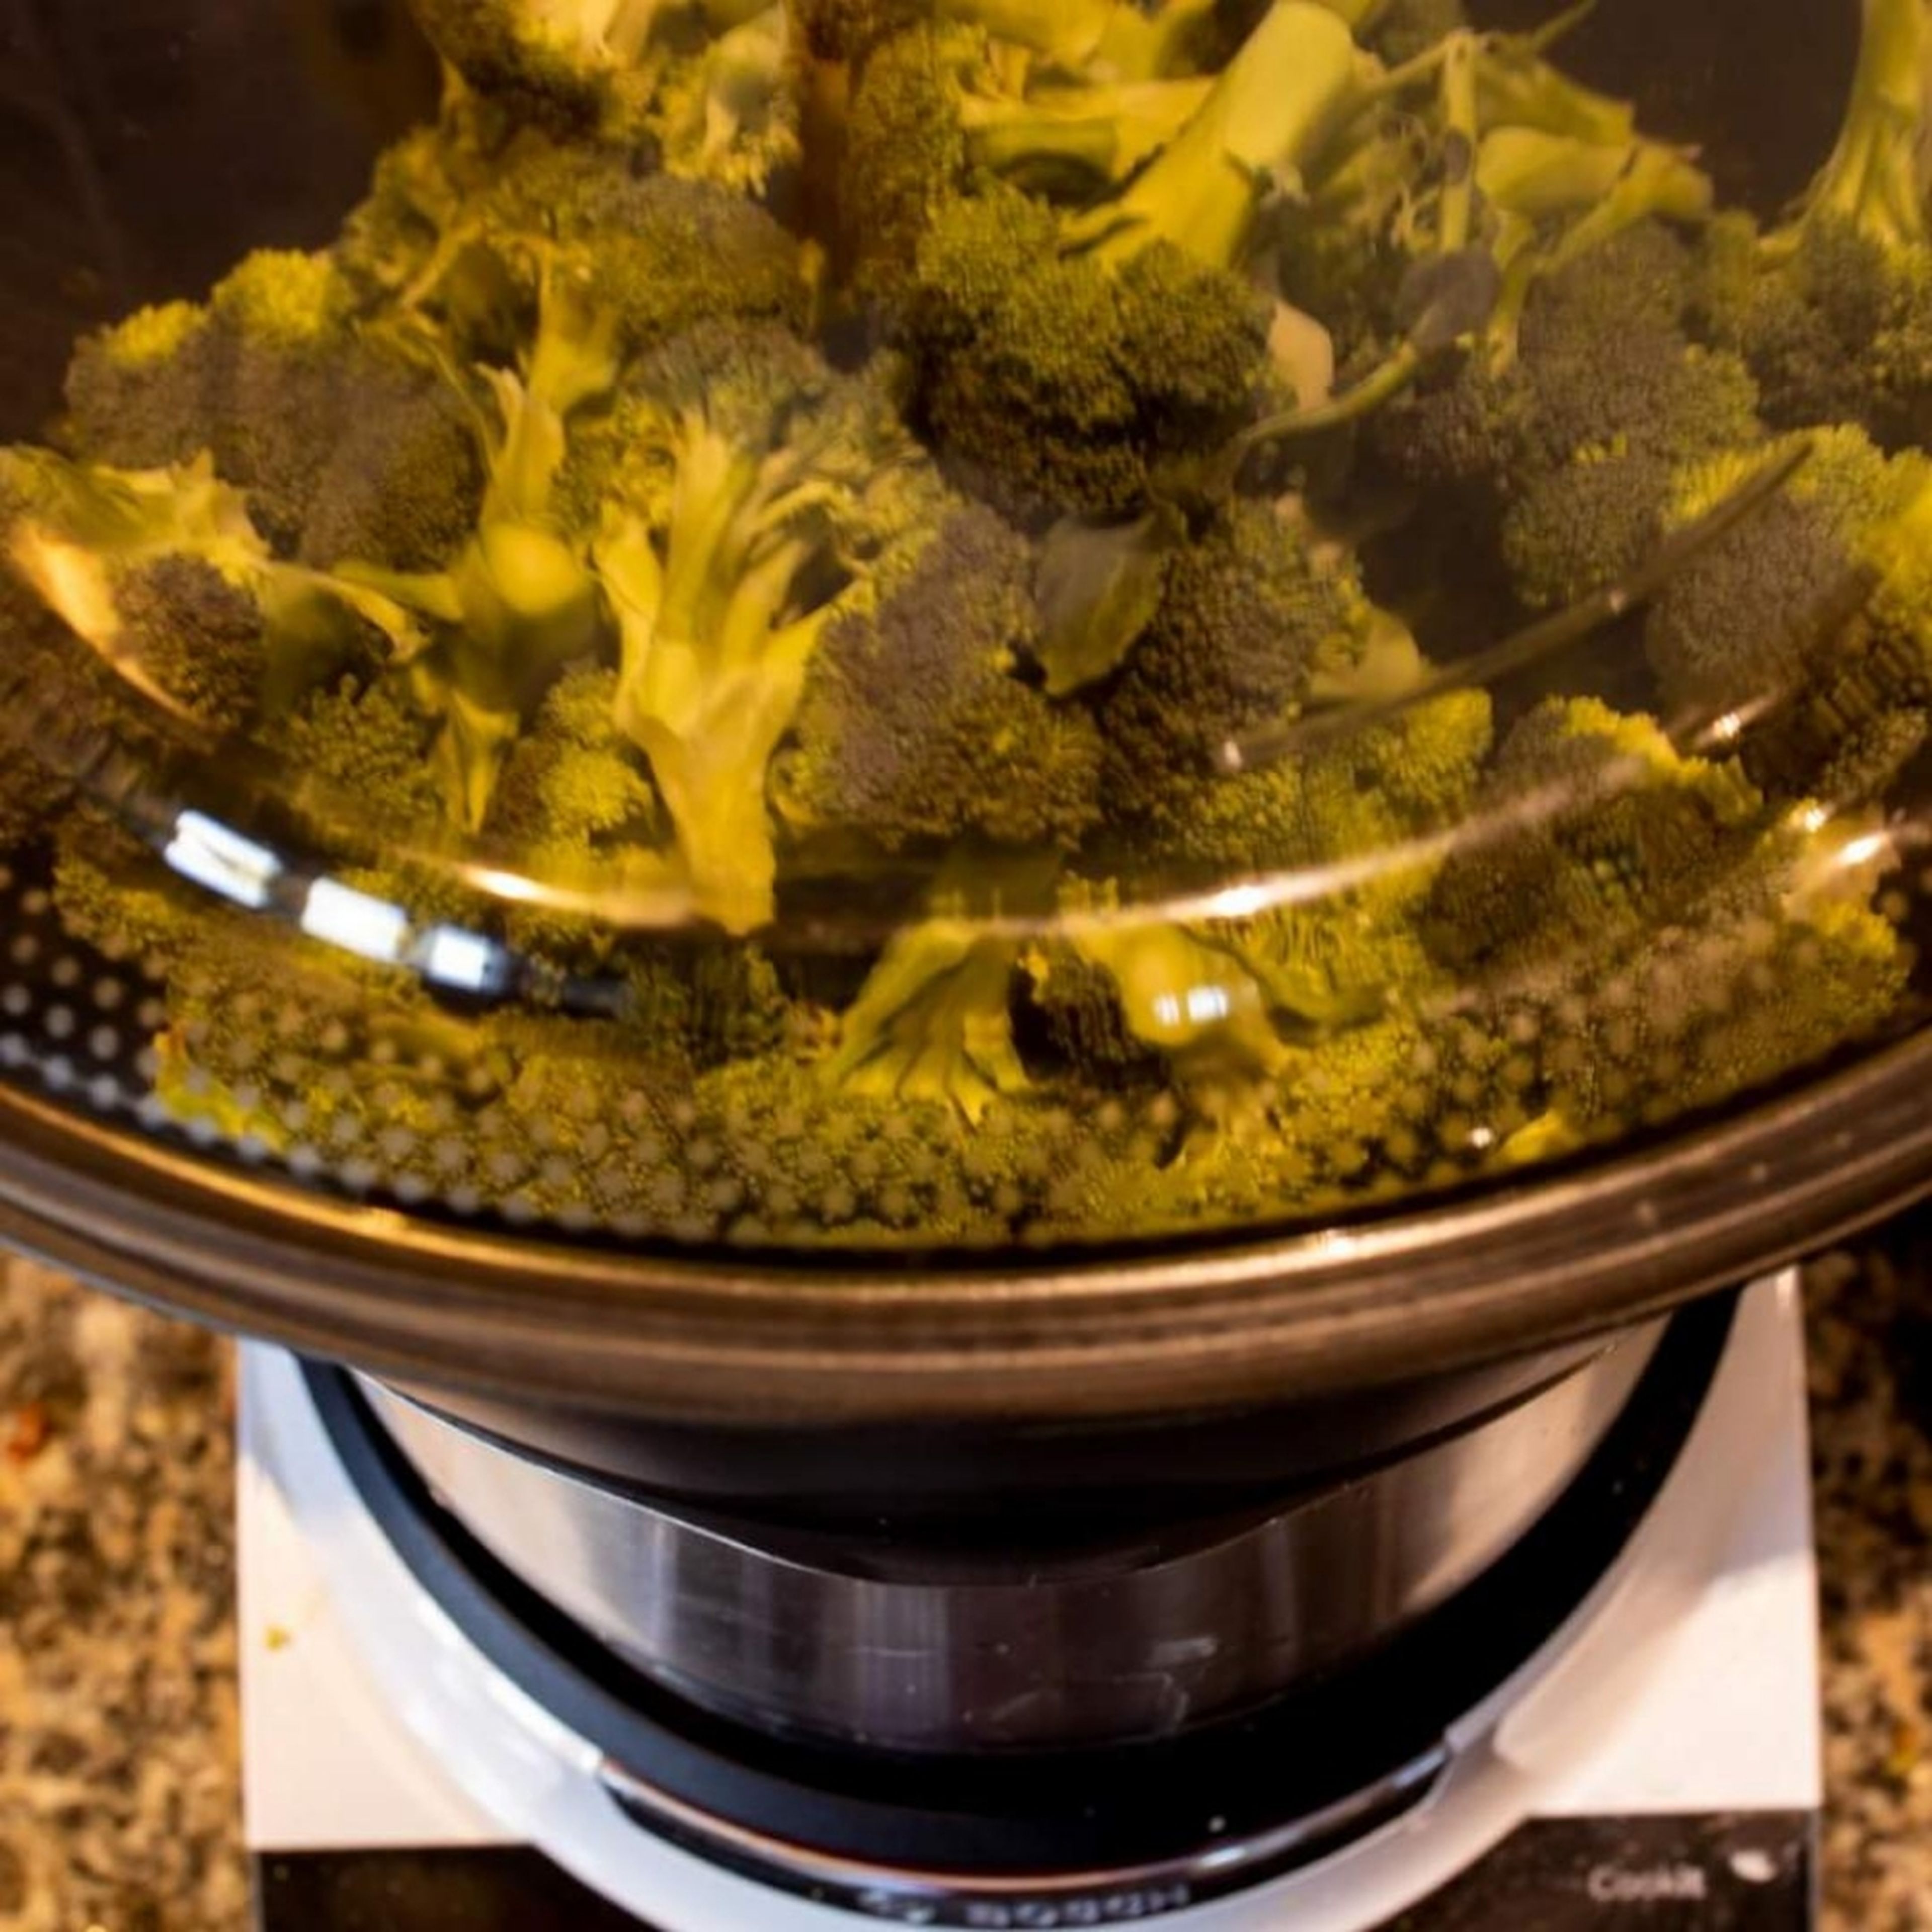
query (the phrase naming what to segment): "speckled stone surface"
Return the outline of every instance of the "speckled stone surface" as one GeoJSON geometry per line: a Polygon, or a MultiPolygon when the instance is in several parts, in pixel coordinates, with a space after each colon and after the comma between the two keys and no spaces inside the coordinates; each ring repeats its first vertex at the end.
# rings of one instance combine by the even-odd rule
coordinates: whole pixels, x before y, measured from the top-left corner
{"type": "MultiPolygon", "coordinates": [[[[230,1403],[226,1349],[212,1340],[81,1293],[40,1270],[15,1262],[0,1273],[0,1928],[8,1932],[238,1932],[249,1920],[239,1836],[232,1594],[230,1403]]],[[[1826,1826],[1826,1925],[1832,1932],[1932,1932],[1932,1219],[1919,1218],[1810,1269],[1812,1384],[1826,1664],[1829,1808],[1826,1826]]]]}
{"type": "Polygon", "coordinates": [[[225,1346],[196,1332],[142,1316],[16,1262],[0,1283],[0,1928],[26,1932],[238,1932],[248,1921],[246,1873],[240,1849],[233,1618],[232,1405],[225,1346]]]}
{"type": "Polygon", "coordinates": [[[1828,1804],[1824,1842],[1829,1923],[1834,1932],[1917,1932],[1932,1926],[1932,1218],[1920,1214],[1851,1253],[1826,1256],[1808,1270],[1814,1472],[1824,1629],[1828,1804]]]}

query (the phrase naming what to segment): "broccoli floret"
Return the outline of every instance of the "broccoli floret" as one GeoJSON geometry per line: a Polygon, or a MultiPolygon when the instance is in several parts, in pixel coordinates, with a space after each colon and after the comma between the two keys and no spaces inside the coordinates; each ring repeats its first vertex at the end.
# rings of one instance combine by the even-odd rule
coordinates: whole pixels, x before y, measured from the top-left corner
{"type": "MultiPolygon", "coordinates": [[[[1646,621],[1645,647],[1666,707],[1738,733],[1738,752],[1756,780],[1786,798],[1803,798],[1820,788],[1824,769],[1845,755],[1868,766],[1876,745],[1898,742],[1888,721],[1922,708],[1932,695],[1932,606],[1922,558],[1927,518],[1932,516],[1932,463],[1916,451],[1888,458],[1862,431],[1846,427],[1806,438],[1807,459],[1777,497],[1697,554],[1665,586],[1646,621]]],[[[1694,518],[1735,487],[1740,475],[1762,460],[1762,451],[1746,451],[1687,466],[1676,476],[1670,512],[1673,520],[1694,518]]]]}
{"type": "Polygon", "coordinates": [[[1228,746],[1296,714],[1318,668],[1353,656],[1368,619],[1366,606],[1350,569],[1318,556],[1305,530],[1269,507],[1244,502],[1230,506],[1217,526],[1171,556],[1158,608],[1097,706],[1106,752],[1102,794],[1111,816],[1160,842],[1189,837],[1228,746]]]}
{"type": "Polygon", "coordinates": [[[414,566],[437,560],[470,515],[476,482],[460,418],[436,382],[356,327],[354,288],[328,256],[270,251],[250,256],[219,286],[206,310],[182,304],[147,312],[80,345],[68,378],[68,436],[87,460],[136,470],[187,464],[206,452],[224,482],[248,492],[250,518],[280,554],[332,562],[330,551],[356,538],[376,560],[414,566]]]}
{"type": "Polygon", "coordinates": [[[1022,1003],[1016,1012],[1016,1032],[1023,1060],[1039,1060],[1052,1073],[1092,1084],[1106,1090],[1154,1090],[1169,1085],[1168,1062],[1156,1048],[1136,1035],[1126,1017],[1116,982],[1111,971],[1074,944],[1039,940],[1026,949],[1022,1003]]]}
{"type": "MultiPolygon", "coordinates": [[[[786,314],[795,306],[799,286],[796,250],[764,213],[720,188],[686,182],[634,181],[602,153],[559,150],[536,141],[479,205],[466,241],[503,265],[508,287],[525,277],[535,303],[535,321],[518,354],[518,370],[484,368],[489,406],[477,405],[487,480],[471,535],[443,571],[415,574],[338,560],[335,574],[384,597],[408,614],[395,643],[409,658],[419,703],[443,721],[436,753],[454,822],[480,828],[508,748],[561,670],[595,653],[604,640],[605,616],[586,550],[596,531],[598,499],[578,471],[562,483],[580,416],[612,397],[629,361],[678,328],[725,316],[786,314]]],[[[446,254],[452,271],[465,259],[460,249],[446,254]]]]}
{"type": "Polygon", "coordinates": [[[410,386],[379,411],[354,405],[318,476],[314,500],[304,520],[298,552],[302,561],[326,569],[352,559],[406,572],[433,571],[458,553],[478,521],[484,480],[482,455],[472,422],[446,386],[410,386]]]}
{"type": "MultiPolygon", "coordinates": [[[[64,626],[41,599],[0,557],[0,682],[7,694],[0,704],[0,860],[23,846],[50,825],[69,802],[71,772],[62,768],[57,745],[49,745],[38,728],[45,706],[66,710],[62,689],[73,682],[71,643],[64,626]]],[[[80,717],[99,717],[99,706],[76,706],[80,717]]]]}
{"type": "Polygon", "coordinates": [[[1634,932],[1620,941],[1595,932],[1530,987],[1498,1001],[1494,1024],[1521,1046],[1542,1111],[1523,1137],[1526,1151],[1544,1155],[1730,1100],[1798,1071],[1885,1025],[1897,1012],[1910,976],[1910,955],[1898,932],[1870,903],[1885,842],[1855,823],[1819,832],[1808,807],[1772,824],[1723,872],[1679,922],[1634,932]]]}
{"type": "Polygon", "coordinates": [[[1679,458],[1730,447],[1754,436],[1756,392],[1748,374],[1733,358],[1702,351],[1688,340],[1684,325],[1690,283],[1684,249],[1672,235],[1654,222],[1628,230],[1539,281],[1525,310],[1517,340],[1525,462],[1535,466],[1562,463],[1580,452],[1622,446],[1679,458]]]}
{"type": "Polygon", "coordinates": [[[385,823],[412,828],[434,827],[440,819],[442,797],[430,758],[431,724],[410,699],[398,674],[364,680],[346,676],[316,689],[286,714],[271,722],[258,736],[283,771],[289,795],[299,803],[307,785],[320,787],[326,796],[363,811],[378,812],[385,823]]]}
{"type": "Polygon", "coordinates": [[[647,756],[698,912],[740,932],[769,918],[776,872],[773,831],[765,803],[768,766],[794,719],[812,658],[830,626],[872,600],[880,568],[906,544],[922,542],[941,502],[935,478],[892,410],[888,372],[845,376],[784,331],[725,324],[692,330],[640,365],[613,419],[610,446],[618,460],[603,487],[608,508],[596,559],[621,632],[616,715],[622,730],[647,756]]]}
{"type": "Polygon", "coordinates": [[[1636,566],[1659,538],[1672,485],[1672,466],[1659,455],[1613,447],[1586,452],[1532,481],[1510,503],[1498,530],[1499,552],[1516,596],[1532,610],[1559,610],[1585,598],[1636,566]]]}
{"type": "Polygon", "coordinates": [[[528,951],[586,966],[601,964],[614,943],[628,896],[666,893],[663,816],[642,754],[618,728],[616,672],[585,663],[562,674],[508,754],[485,829],[536,887],[527,902],[512,902],[505,910],[506,928],[512,941],[528,951]]]}
{"type": "MultiPolygon", "coordinates": [[[[1120,868],[1221,885],[1232,879],[1294,879],[1300,889],[1276,896],[1264,890],[1256,913],[1214,925],[1203,937],[1246,976],[1264,1011],[1293,1028],[1358,1024],[1414,997],[1431,976],[1416,930],[1438,858],[1429,842],[1461,821],[1491,745],[1490,702],[1483,692],[1455,692],[1406,706],[1312,748],[1232,775],[1212,775],[1313,699],[1366,692],[1388,676],[1411,681],[1424,669],[1411,639],[1368,606],[1349,580],[1291,568],[1276,584],[1292,596],[1272,622],[1256,620],[1252,588],[1230,580],[1217,597],[1190,578],[1212,554],[1199,550],[1175,561],[1169,592],[1184,626],[1170,638],[1157,626],[1138,644],[1101,715],[1110,749],[1125,753],[1114,774],[1120,868]],[[1262,679],[1203,683],[1199,672],[1245,638],[1262,679]],[[1114,707],[1125,702],[1138,735],[1124,734],[1114,707]],[[1186,640],[1164,668],[1160,652],[1186,640]],[[1164,742],[1155,722],[1171,710],[1164,742]],[[1286,616],[1300,610],[1300,635],[1286,616]]],[[[1248,541],[1285,558],[1258,523],[1248,541]]]]}
{"type": "Polygon", "coordinates": [[[321,1166],[321,1148],[335,1161],[353,1161],[361,1137],[428,1123],[411,1107],[439,1092],[449,1105],[446,1129],[476,1069],[475,1034],[469,1025],[438,1010],[412,979],[298,936],[260,916],[215,905],[111,825],[81,814],[64,825],[53,884],[55,900],[66,928],[115,961],[135,961],[165,982],[166,1024],[159,1036],[156,1096],[164,1118],[212,1126],[230,1139],[248,1138],[285,1154],[306,1144],[310,1172],[321,1166]]]}
{"type": "Polygon", "coordinates": [[[1177,926],[1151,916],[1076,927],[1070,942],[1078,956],[1111,980],[1124,1030],[1130,1038],[1159,1054],[1196,1109],[1217,1115],[1241,1106],[1257,1084],[1278,1070],[1286,1056],[1268,990],[1243,952],[1215,932],[1177,926]]]}
{"type": "Polygon", "coordinates": [[[879,56],[856,113],[858,203],[890,269],[910,263],[895,325],[920,371],[919,416],[944,457],[978,488],[1002,496],[1017,512],[1122,511],[1142,500],[1164,466],[1215,452],[1250,416],[1268,382],[1268,309],[1241,274],[1267,180],[1310,162],[1360,88],[1364,69],[1345,24],[1321,7],[1280,0],[1208,87],[1162,82],[1172,130],[1124,118],[1130,104],[1106,88],[1094,92],[1085,121],[1068,95],[1053,113],[1000,114],[968,92],[970,43],[944,35],[879,56]],[[967,194],[960,177],[998,131],[997,174],[1034,185],[1068,169],[1068,128],[1080,128],[1104,175],[1126,172],[1118,190],[1066,214],[993,179],[967,194]]]}
{"type": "Polygon", "coordinates": [[[468,85],[515,118],[563,140],[598,138],[648,154],[676,174],[719,180],[736,188],[758,191],[797,157],[796,131],[792,119],[785,8],[777,0],[416,0],[416,11],[436,49],[468,85]]]}
{"type": "Polygon", "coordinates": [[[364,633],[356,610],[305,570],[276,561],[251,521],[248,500],[214,478],[205,458],[187,468],[134,472],[73,464],[43,452],[0,452],[0,558],[124,683],[152,706],[193,725],[220,731],[241,724],[262,704],[276,709],[356,650],[364,633]]]}
{"type": "Polygon", "coordinates": [[[68,374],[67,440],[82,456],[124,468],[152,468],[188,463],[206,451],[224,481],[249,490],[254,519],[284,554],[292,551],[312,516],[374,517],[384,469],[396,469],[422,504],[406,514],[385,505],[372,541],[383,542],[392,517],[407,532],[447,526],[458,518],[474,470],[458,443],[460,419],[434,377],[399,354],[380,331],[366,327],[368,292],[342,267],[336,251],[315,254],[268,250],[248,256],[216,290],[206,308],[181,302],[146,311],[80,343],[68,374]],[[352,506],[336,509],[332,499],[346,490],[352,506]]]}
{"type": "Polygon", "coordinates": [[[118,572],[112,590],[121,626],[121,645],[149,677],[198,721],[226,733],[237,730],[251,717],[262,680],[265,656],[263,614],[250,589],[230,580],[205,558],[184,554],[164,555],[118,572]]]}
{"type": "Polygon", "coordinates": [[[966,484],[1029,518],[1072,509],[1116,513],[1142,502],[1162,470],[1216,449],[1250,413],[1267,377],[1266,308],[1236,277],[1197,264],[1169,243],[1150,244],[1116,272],[1058,252],[1059,225],[1051,212],[1012,190],[997,188],[950,203],[924,236],[898,332],[917,370],[916,416],[943,459],[966,484]]]}
{"type": "Polygon", "coordinates": [[[1860,423],[1888,448],[1923,440],[1932,425],[1932,238],[1927,225],[1924,156],[1932,101],[1927,76],[1932,43],[1922,0],[1868,0],[1862,10],[1859,61],[1837,145],[1791,220],[1761,234],[1748,215],[1730,214],[1712,227],[1703,296],[1713,338],[1744,353],[1761,384],[1766,417],[1774,427],[1790,428],[1845,421],[1860,423]]]}
{"type": "Polygon", "coordinates": [[[682,1055],[693,1068],[707,1069],[736,1060],[797,1052],[823,1030],[819,1013],[795,998],[773,960],[758,948],[734,943],[682,944],[669,940],[632,942],[618,958],[627,991],[621,1012],[626,1028],[640,1036],[646,1056],[682,1055]]]}
{"type": "Polygon", "coordinates": [[[1497,543],[1519,597],[1532,609],[1555,608],[1579,600],[1630,571],[1662,536],[1677,466],[1693,458],[1748,445],[1759,436],[1755,386],[1736,357],[1694,343],[1686,320],[1693,280],[1687,249],[1653,222],[1630,229],[1537,282],[1526,304],[1513,362],[1501,371],[1472,360],[1442,387],[1425,386],[1392,407],[1378,429],[1379,451],[1406,478],[1456,490],[1465,508],[1474,491],[1497,524],[1497,543]]]}
{"type": "Polygon", "coordinates": [[[1477,800],[1468,833],[1436,877],[1424,924],[1431,950],[1460,973],[1516,968],[1546,953],[1612,943],[1619,933],[1650,930],[1685,916],[1753,845],[1763,823],[1762,800],[1736,765],[1681,756],[1652,718],[1618,714],[1598,700],[1546,700],[1510,733],[1477,800]]]}
{"type": "Polygon", "coordinates": [[[1016,22],[988,5],[950,6],[938,21],[908,22],[870,46],[856,67],[844,118],[838,184],[841,268],[889,292],[914,262],[920,234],[946,202],[982,174],[1076,207],[1119,185],[1178,134],[1207,101],[1214,78],[1191,64],[1216,51],[1192,29],[1204,26],[1205,9],[1170,6],[1158,17],[1124,5],[1114,9],[1116,28],[1136,20],[1150,32],[1145,46],[1126,49],[1118,32],[1095,38],[1084,53],[1051,56],[1004,37],[1016,22]]]}
{"type": "Polygon", "coordinates": [[[136,469],[156,468],[188,459],[212,442],[217,352],[213,322],[204,307],[181,301],[140,310],[117,326],[82,338],[76,349],[66,382],[74,442],[98,458],[136,469]]]}
{"type": "Polygon", "coordinates": [[[626,99],[647,94],[655,76],[650,43],[662,18],[676,10],[664,0],[411,0],[417,19],[438,52],[472,86],[562,136],[594,130],[626,99]]]}
{"type": "Polygon", "coordinates": [[[881,586],[878,609],[843,616],[828,629],[808,672],[795,726],[796,746],[779,760],[774,776],[778,812],[795,832],[857,833],[889,850],[976,833],[1000,843],[1072,846],[1094,820],[1101,749],[1091,718],[1081,706],[1053,702],[1022,675],[1037,639],[1034,548],[983,508],[953,512],[890,586],[881,586]]]}
{"type": "MultiPolygon", "coordinates": [[[[545,371],[569,381],[598,372],[597,387],[610,388],[625,361],[702,320],[731,316],[797,322],[803,318],[806,290],[796,243],[767,212],[742,196],[716,184],[633,172],[620,151],[593,147],[560,147],[526,135],[511,150],[489,190],[466,209],[453,236],[496,257],[511,287],[536,304],[536,329],[522,356],[533,388],[547,389],[545,371]]],[[[469,272],[459,251],[452,269],[469,272]]]]}
{"type": "Polygon", "coordinates": [[[655,844],[658,811],[646,768],[615,723],[616,680],[614,671],[586,664],[566,671],[554,686],[511,756],[493,807],[488,828],[520,851],[587,857],[607,843],[655,844]]]}

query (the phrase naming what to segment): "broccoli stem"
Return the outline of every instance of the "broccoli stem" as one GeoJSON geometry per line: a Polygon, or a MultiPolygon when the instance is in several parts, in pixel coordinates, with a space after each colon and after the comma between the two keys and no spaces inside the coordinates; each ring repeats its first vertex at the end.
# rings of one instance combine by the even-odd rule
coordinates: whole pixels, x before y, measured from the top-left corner
{"type": "Polygon", "coordinates": [[[694,435],[679,472],[676,501],[662,560],[646,527],[634,520],[614,524],[599,542],[596,562],[617,612],[621,655],[615,714],[620,728],[646,754],[673,826],[695,910],[735,934],[752,931],[770,919],[776,874],[776,849],[764,797],[766,769],[797,708],[811,658],[830,613],[828,607],[787,620],[795,582],[812,553],[808,542],[782,533],[782,514],[800,494],[783,478],[766,478],[714,434],[694,435]]]}
{"type": "Polygon", "coordinates": [[[1120,196],[1067,224],[1067,245],[1118,267],[1159,240],[1171,242],[1214,266],[1232,267],[1241,258],[1266,184],[1306,172],[1363,91],[1364,60],[1342,19],[1310,0],[1277,0],[1217,79],[1196,113],[1120,196]]]}
{"type": "MultiPolygon", "coordinates": [[[[1324,402],[1280,412],[1255,424],[1240,437],[1230,455],[1231,476],[1252,451],[1271,441],[1312,436],[1359,420],[1402,394],[1417,378],[1432,353],[1447,346],[1483,318],[1462,311],[1469,303],[1452,297],[1453,314],[1440,302],[1430,305],[1402,342],[1380,364],[1342,394],[1324,402]]],[[[1478,37],[1466,31],[1450,35],[1441,49],[1440,89],[1444,121],[1443,152],[1444,184],[1438,206],[1436,254],[1438,262],[1450,263],[1468,248],[1474,214],[1476,148],[1480,131],[1478,106],[1478,37]]],[[[1445,280],[1466,281],[1452,274],[1445,280]]]]}
{"type": "Polygon", "coordinates": [[[1164,146],[1199,110],[1213,86],[1207,79],[1135,82],[1106,88],[1043,89],[1025,99],[968,98],[960,113],[970,160],[992,172],[1052,187],[1052,176],[1119,181],[1164,146]]]}
{"type": "Polygon", "coordinates": [[[929,916],[894,935],[842,1020],[839,1046],[823,1067],[830,1082],[854,1093],[946,1104],[975,1122],[999,1099],[1024,1093],[1030,1084],[1013,1041],[1011,1004],[1013,976],[1024,947],[1023,930],[1003,927],[1004,919],[1035,920],[1050,908],[1059,867],[1055,855],[972,847],[957,848],[943,864],[929,896],[929,916]]]}
{"type": "Polygon", "coordinates": [[[827,1078],[852,1092],[952,1105],[970,1120],[978,1121],[998,1099],[1024,1092],[1029,1083],[1012,1037],[1011,981],[1020,949],[1013,939],[986,936],[972,920],[935,918],[896,936],[844,1018],[840,1047],[825,1066],[827,1078]]]}
{"type": "Polygon", "coordinates": [[[1444,173],[1438,220],[1438,250],[1443,254],[1454,254],[1468,244],[1474,213],[1475,152],[1480,132],[1477,98],[1478,44],[1475,35],[1463,32],[1450,36],[1445,46],[1440,86],[1444,125],[1443,144],[1444,173]]]}
{"type": "Polygon", "coordinates": [[[1122,0],[941,0],[940,12],[948,17],[980,26],[996,39],[1012,42],[1054,60],[1076,64],[1087,58],[1100,44],[1122,0]]]}
{"type": "Polygon", "coordinates": [[[1876,242],[1894,248],[1924,242],[1928,233],[1919,149],[1927,126],[1928,55],[1932,55],[1925,0],[1864,0],[1858,58],[1846,118],[1834,148],[1808,196],[1807,212],[1844,218],[1876,242]]]}

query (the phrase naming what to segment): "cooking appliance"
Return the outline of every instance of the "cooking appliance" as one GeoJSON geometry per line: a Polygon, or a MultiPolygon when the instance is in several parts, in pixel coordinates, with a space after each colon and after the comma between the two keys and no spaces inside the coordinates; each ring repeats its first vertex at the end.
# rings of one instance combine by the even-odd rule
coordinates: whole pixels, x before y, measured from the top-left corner
{"type": "MultiPolygon", "coordinates": [[[[1600,1926],[1638,1909],[1670,1925],[1798,1928],[1810,1925],[1820,1749],[1799,1308],[1790,1276],[1754,1288],[1667,1400],[1652,1388],[1648,1468],[1627,1438],[1609,1484],[1642,1494],[1630,1524],[1600,1487],[1572,1512],[1568,1552],[1547,1545],[1503,1610],[1501,1641],[1403,1660],[1400,1643],[1351,1676],[1345,1718],[1297,1730],[1211,1775],[1211,1750],[1188,1780],[1090,1785],[1092,1849],[1114,1833],[1114,1880],[1046,1870],[999,1885],[983,1870],[941,1879],[913,1858],[815,1856],[802,1840],[837,1816],[798,1793],[753,1832],[654,1784],[644,1704],[619,1720],[598,1646],[581,1628],[546,1619],[536,1640],[496,1615],[516,1590],[439,1508],[410,1521],[406,1466],[370,1456],[371,1415],[342,1382],[251,1349],[243,1383],[243,1622],[250,1826],[268,1932],[332,1932],[380,1895],[394,1932],[493,1922],[694,1932],[744,1926],[820,1932],[863,1922],[1002,1926],[1161,1922],[1249,1932],[1292,1924],[1326,1932],[1399,1927],[1600,1926]]],[[[736,1738],[746,1777],[782,1767],[758,1732],[686,1716],[708,1744],[736,1738]]]]}

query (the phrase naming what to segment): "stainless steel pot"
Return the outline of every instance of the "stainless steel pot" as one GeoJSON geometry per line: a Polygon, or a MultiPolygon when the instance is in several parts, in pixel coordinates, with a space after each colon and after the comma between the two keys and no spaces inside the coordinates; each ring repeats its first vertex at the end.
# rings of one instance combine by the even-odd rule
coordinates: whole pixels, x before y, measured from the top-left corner
{"type": "Polygon", "coordinates": [[[1546,1511],[1598,1446],[1655,1350],[1661,1324],[1651,1324],[1605,1348],[1543,1389],[1405,1454],[1229,1520],[1154,1526],[1081,1550],[906,1542],[883,1532],[812,1538],[682,1513],[514,1453],[373,1382],[364,1392],[394,1442],[436,1497],[488,1550],[532,1588],[651,1681],[717,1715],[766,1730],[900,1750],[954,1752],[1147,1740],[1254,1705],[1385,1640],[1483,1572],[1546,1511]]]}

